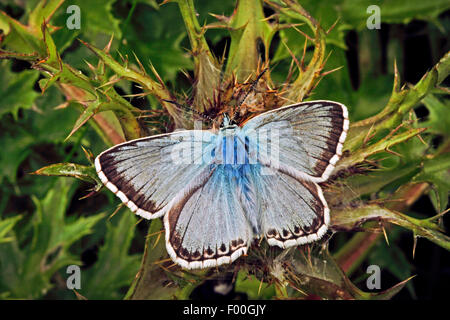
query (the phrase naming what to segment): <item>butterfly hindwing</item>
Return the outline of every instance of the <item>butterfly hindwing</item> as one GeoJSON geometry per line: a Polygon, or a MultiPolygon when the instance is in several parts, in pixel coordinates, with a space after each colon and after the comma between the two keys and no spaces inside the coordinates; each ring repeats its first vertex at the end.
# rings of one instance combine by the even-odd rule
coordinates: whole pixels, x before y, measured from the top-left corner
{"type": "Polygon", "coordinates": [[[100,154],[95,161],[96,170],[102,182],[113,192],[135,213],[147,219],[158,217],[164,214],[164,208],[184,186],[192,181],[207,164],[202,158],[203,154],[211,151],[215,135],[207,131],[192,130],[188,131],[182,131],[134,140],[117,145],[100,154]]]}
{"type": "MultiPolygon", "coordinates": [[[[249,120],[242,128],[251,139],[261,141],[264,137],[268,142],[259,143],[260,153],[275,155],[280,166],[296,172],[298,177],[318,182],[324,181],[329,177],[341,155],[349,124],[347,108],[340,103],[329,101],[311,101],[287,106],[261,114],[249,120]],[[266,148],[271,150],[263,150],[266,148]]],[[[273,161],[260,159],[266,165],[272,165],[273,161]]]]}
{"type": "Polygon", "coordinates": [[[230,263],[246,252],[253,235],[250,225],[247,221],[246,214],[239,199],[239,195],[236,191],[240,182],[236,177],[234,169],[226,165],[213,165],[203,171],[200,177],[184,188],[174,200],[164,218],[166,233],[166,246],[170,255],[175,262],[186,268],[203,268],[230,263]]]}
{"type": "Polygon", "coordinates": [[[260,217],[260,226],[261,232],[266,238],[270,245],[275,245],[284,248],[315,241],[321,238],[325,233],[327,229],[329,221],[329,210],[321,189],[317,184],[311,181],[301,181],[285,173],[268,168],[266,168],[265,174],[255,174],[258,199],[258,213],[260,217]]]}

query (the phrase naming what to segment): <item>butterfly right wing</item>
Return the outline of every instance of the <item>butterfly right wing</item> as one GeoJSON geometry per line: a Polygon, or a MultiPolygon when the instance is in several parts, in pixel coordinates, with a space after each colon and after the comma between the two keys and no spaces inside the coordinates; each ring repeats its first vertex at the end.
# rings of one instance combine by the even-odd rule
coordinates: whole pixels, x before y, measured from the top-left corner
{"type": "Polygon", "coordinates": [[[167,205],[185,185],[189,184],[208,164],[208,156],[214,148],[214,140],[216,135],[208,131],[196,130],[186,130],[133,140],[115,146],[101,153],[95,160],[95,166],[98,175],[105,186],[118,196],[133,212],[147,219],[152,219],[164,215],[167,205]]]}
{"type": "Polygon", "coordinates": [[[281,171],[270,168],[265,168],[265,174],[261,174],[261,170],[254,170],[251,177],[254,181],[258,204],[257,211],[260,221],[260,229],[270,245],[274,245],[284,248],[307,243],[319,240],[323,236],[327,230],[330,219],[328,206],[319,185],[311,181],[300,180],[286,172],[281,171]]]}
{"type": "Polygon", "coordinates": [[[245,133],[258,147],[258,160],[265,165],[278,169],[283,168],[288,170],[302,180],[307,180],[317,182],[323,182],[331,175],[337,162],[341,156],[349,125],[347,108],[343,104],[332,101],[319,100],[299,103],[263,113],[249,120],[243,127],[245,133]]]}

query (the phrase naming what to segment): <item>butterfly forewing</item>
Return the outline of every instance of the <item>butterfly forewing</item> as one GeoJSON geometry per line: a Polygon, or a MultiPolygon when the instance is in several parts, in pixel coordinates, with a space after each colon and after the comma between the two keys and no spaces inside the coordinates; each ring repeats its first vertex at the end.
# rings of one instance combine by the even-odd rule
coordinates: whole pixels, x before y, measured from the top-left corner
{"type": "Polygon", "coordinates": [[[189,131],[182,131],[139,139],[127,142],[113,147],[100,154],[96,159],[95,164],[98,175],[104,184],[113,192],[135,213],[145,218],[150,219],[163,215],[167,205],[183,187],[195,178],[208,163],[205,159],[205,155],[211,152],[215,135],[207,131],[193,130],[189,131]]]}
{"type": "Polygon", "coordinates": [[[277,165],[293,170],[299,178],[306,179],[317,182],[324,181],[329,177],[341,155],[349,124],[347,108],[340,103],[329,101],[311,101],[288,106],[261,114],[248,121],[243,128],[248,136],[261,142],[261,137],[265,138],[264,143],[259,143],[260,153],[260,161],[267,165],[271,165],[275,153],[277,165]],[[268,159],[263,156],[268,153],[268,159]]]}

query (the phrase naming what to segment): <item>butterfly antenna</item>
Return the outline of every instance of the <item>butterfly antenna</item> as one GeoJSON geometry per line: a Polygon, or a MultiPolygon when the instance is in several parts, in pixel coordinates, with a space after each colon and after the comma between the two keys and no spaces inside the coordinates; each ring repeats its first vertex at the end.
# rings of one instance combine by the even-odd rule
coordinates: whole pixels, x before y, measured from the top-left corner
{"type": "Polygon", "coordinates": [[[175,105],[181,109],[185,110],[186,111],[191,111],[195,114],[199,116],[204,119],[214,122],[214,119],[194,109],[187,106],[181,104],[176,101],[161,99],[164,101],[175,105]]]}
{"type": "MultiPolygon", "coordinates": [[[[240,107],[245,101],[250,93],[254,91],[259,81],[265,73],[269,68],[268,67],[263,70],[262,71],[252,83],[249,89],[245,95],[240,99],[237,105],[237,107],[240,107]]],[[[236,112],[233,116],[234,117],[230,120],[234,120],[234,119],[236,112]]]]}

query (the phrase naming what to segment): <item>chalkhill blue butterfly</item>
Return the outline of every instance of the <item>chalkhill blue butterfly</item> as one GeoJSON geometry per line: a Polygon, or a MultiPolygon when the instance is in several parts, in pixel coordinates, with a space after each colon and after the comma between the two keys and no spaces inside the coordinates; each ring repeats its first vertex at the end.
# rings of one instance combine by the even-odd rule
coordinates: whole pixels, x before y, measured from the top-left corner
{"type": "Polygon", "coordinates": [[[347,108],[341,103],[321,100],[294,104],[260,114],[239,125],[235,124],[225,116],[221,128],[208,130],[186,130],[152,136],[126,142],[115,146],[101,153],[95,160],[95,166],[101,181],[127,205],[134,213],[147,219],[163,217],[167,251],[174,262],[188,269],[210,267],[232,262],[246,252],[255,238],[265,237],[270,245],[286,248],[319,240],[326,233],[330,220],[329,208],[318,183],[325,181],[330,177],[341,155],[349,124],[347,108]]]}

